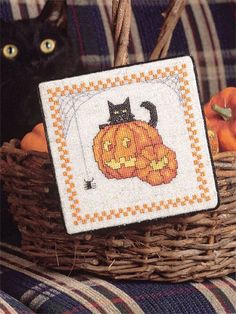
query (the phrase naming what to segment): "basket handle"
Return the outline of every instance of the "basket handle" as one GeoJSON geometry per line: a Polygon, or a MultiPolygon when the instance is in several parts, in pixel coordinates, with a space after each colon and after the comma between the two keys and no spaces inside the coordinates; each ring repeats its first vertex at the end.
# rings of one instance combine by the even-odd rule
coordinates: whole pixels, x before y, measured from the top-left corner
{"type": "MultiPolygon", "coordinates": [[[[126,65],[128,62],[128,49],[131,19],[132,10],[131,5],[131,0],[112,0],[112,13],[113,27],[114,49],[114,66],[126,65]]],[[[168,52],[173,33],[177,23],[186,4],[186,0],[170,0],[168,7],[165,13],[163,14],[164,18],[164,22],[157,40],[156,46],[150,56],[150,60],[153,60],[166,57],[168,52]]]]}
{"type": "Polygon", "coordinates": [[[112,0],[112,13],[113,29],[114,51],[114,66],[124,65],[128,63],[128,51],[129,39],[131,20],[131,0],[112,0]]]}

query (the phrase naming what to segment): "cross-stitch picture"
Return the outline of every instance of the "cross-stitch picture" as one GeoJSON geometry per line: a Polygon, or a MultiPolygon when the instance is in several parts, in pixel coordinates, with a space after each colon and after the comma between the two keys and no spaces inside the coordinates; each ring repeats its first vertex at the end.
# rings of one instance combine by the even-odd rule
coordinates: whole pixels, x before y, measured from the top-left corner
{"type": "Polygon", "coordinates": [[[40,84],[40,88],[48,134],[65,220],[71,230],[85,230],[90,227],[89,222],[95,228],[122,224],[124,215],[126,223],[134,221],[177,214],[182,212],[201,209],[205,201],[214,208],[217,198],[208,152],[208,145],[204,136],[204,125],[197,95],[196,83],[191,58],[182,58],[137,65],[58,81],[40,84]]]}
{"type": "Polygon", "coordinates": [[[164,145],[161,137],[155,128],[157,124],[157,111],[155,105],[147,101],[141,103],[140,107],[146,108],[150,113],[150,120],[147,124],[143,121],[137,121],[131,111],[129,98],[127,98],[123,104],[115,105],[108,101],[110,116],[109,120],[111,125],[100,125],[101,130],[94,139],[93,149],[95,158],[98,164],[99,168],[107,178],[113,178],[120,179],[134,177],[136,176],[142,180],[152,185],[158,185],[162,183],[168,183],[177,175],[177,163],[175,153],[164,145]]]}

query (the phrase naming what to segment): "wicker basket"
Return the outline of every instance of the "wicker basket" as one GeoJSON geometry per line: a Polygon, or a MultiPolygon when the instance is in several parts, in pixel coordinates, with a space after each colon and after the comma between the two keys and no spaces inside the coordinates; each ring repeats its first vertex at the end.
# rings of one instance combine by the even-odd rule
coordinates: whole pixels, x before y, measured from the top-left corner
{"type": "Polygon", "coordinates": [[[51,165],[48,154],[35,152],[25,152],[19,148],[19,141],[13,140],[9,143],[5,143],[0,150],[2,179],[4,180],[4,187],[9,196],[10,210],[16,221],[22,236],[22,250],[37,263],[55,269],[65,271],[70,274],[74,270],[83,270],[118,279],[145,279],[178,282],[192,279],[198,281],[207,278],[217,277],[231,273],[235,271],[236,261],[236,152],[229,152],[218,154],[214,159],[220,194],[221,204],[218,209],[209,211],[144,223],[136,224],[131,226],[116,228],[70,236],[65,231],[60,209],[58,196],[51,165]]]}

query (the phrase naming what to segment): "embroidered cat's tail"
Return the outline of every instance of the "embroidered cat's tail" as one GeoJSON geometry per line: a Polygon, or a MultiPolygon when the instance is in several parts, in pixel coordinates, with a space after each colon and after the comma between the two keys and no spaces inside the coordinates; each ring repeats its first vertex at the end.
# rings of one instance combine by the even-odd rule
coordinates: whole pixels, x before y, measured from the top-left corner
{"type": "Polygon", "coordinates": [[[140,106],[145,108],[146,109],[150,112],[150,121],[147,123],[151,126],[155,128],[157,126],[158,118],[156,107],[155,105],[148,101],[144,101],[146,102],[142,102],[140,106]]]}

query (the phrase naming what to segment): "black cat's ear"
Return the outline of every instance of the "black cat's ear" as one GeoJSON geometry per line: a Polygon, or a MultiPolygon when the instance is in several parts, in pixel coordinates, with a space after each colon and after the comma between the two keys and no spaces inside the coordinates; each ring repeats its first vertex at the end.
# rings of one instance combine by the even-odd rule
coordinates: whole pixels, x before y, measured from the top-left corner
{"type": "Polygon", "coordinates": [[[130,101],[128,96],[124,102],[124,105],[130,105],[130,101]]]}
{"type": "Polygon", "coordinates": [[[108,102],[109,109],[112,109],[115,105],[109,101],[108,102]]]}
{"type": "Polygon", "coordinates": [[[39,14],[39,19],[42,21],[47,21],[55,25],[60,28],[65,29],[66,29],[67,23],[67,5],[65,0],[48,0],[45,5],[40,15],[39,14]]]}
{"type": "Polygon", "coordinates": [[[125,108],[129,108],[130,110],[130,102],[129,97],[127,97],[123,104],[127,107],[125,108]]]}

